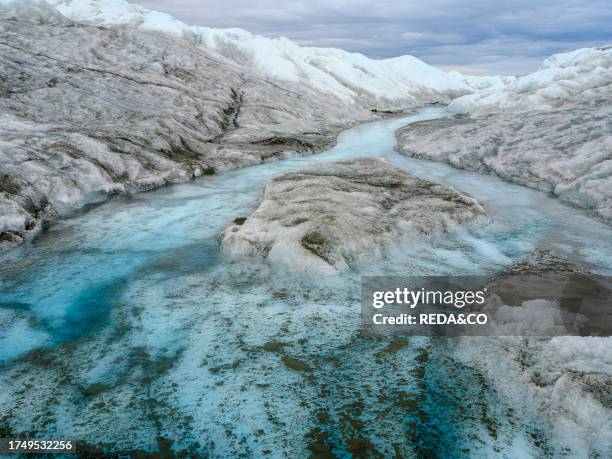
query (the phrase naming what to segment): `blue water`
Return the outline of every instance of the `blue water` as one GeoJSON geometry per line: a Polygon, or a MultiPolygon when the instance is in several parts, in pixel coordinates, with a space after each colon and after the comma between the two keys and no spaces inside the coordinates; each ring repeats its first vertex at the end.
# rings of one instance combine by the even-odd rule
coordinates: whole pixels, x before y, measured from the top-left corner
{"type": "Polygon", "coordinates": [[[32,242],[1,257],[0,278],[0,388],[0,419],[8,415],[11,429],[89,439],[127,449],[157,450],[157,437],[175,439],[172,447],[220,456],[235,455],[281,457],[281,450],[298,457],[323,446],[339,456],[348,456],[361,449],[386,455],[398,449],[405,455],[489,455],[501,449],[535,455],[546,453],[546,434],[536,420],[516,422],[480,374],[453,361],[442,342],[416,338],[396,352],[386,352],[388,341],[358,338],[360,274],[443,274],[490,273],[510,263],[536,247],[547,247],[600,273],[612,273],[612,228],[539,192],[506,183],[495,177],[458,170],[446,165],[403,157],[394,151],[394,131],[407,123],[445,116],[444,108],[427,108],[412,116],[365,123],[341,134],[336,147],[312,157],[292,157],[130,197],[120,197],[50,226],[32,242]],[[258,203],[269,178],[317,162],[341,160],[362,156],[381,156],[413,173],[454,187],[477,198],[493,216],[490,225],[458,231],[426,242],[407,242],[383,260],[375,260],[337,278],[316,279],[280,272],[260,260],[228,260],[219,252],[218,235],[234,218],[249,215],[258,203]],[[309,362],[313,372],[300,372],[283,365],[282,354],[309,362]],[[269,341],[281,342],[280,348],[270,352],[261,349],[269,341]],[[38,349],[53,363],[40,365],[38,349]],[[429,359],[422,363],[419,349],[428,349],[429,359]],[[93,395],[86,387],[104,387],[93,395]]]}

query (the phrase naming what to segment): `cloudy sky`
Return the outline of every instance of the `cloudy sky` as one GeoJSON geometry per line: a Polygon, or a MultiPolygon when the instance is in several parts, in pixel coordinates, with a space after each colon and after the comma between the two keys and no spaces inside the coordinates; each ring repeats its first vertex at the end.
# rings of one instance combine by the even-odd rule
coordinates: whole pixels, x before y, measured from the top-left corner
{"type": "Polygon", "coordinates": [[[551,54],[583,47],[612,44],[612,1],[607,0],[334,0],[132,0],[148,8],[164,11],[190,24],[224,28],[238,27],[269,37],[286,36],[302,45],[338,47],[380,59],[409,53],[444,69],[453,69],[475,74],[498,73],[518,74],[534,70],[542,59],[551,54]]]}

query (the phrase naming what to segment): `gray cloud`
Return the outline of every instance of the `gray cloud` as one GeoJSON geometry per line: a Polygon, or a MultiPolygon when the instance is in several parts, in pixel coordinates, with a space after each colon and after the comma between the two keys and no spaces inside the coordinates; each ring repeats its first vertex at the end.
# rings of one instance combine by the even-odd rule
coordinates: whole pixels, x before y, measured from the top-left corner
{"type": "Polygon", "coordinates": [[[502,2],[488,0],[382,0],[296,1],[254,0],[136,0],[140,5],[169,13],[187,23],[221,28],[238,27],[269,37],[286,36],[302,45],[339,47],[354,52],[361,52],[373,58],[391,57],[403,54],[412,54],[431,64],[448,69],[458,69],[472,73],[523,73],[534,70],[542,59],[551,54],[583,47],[609,44],[612,40],[612,3],[608,0],[510,0],[502,2]]]}

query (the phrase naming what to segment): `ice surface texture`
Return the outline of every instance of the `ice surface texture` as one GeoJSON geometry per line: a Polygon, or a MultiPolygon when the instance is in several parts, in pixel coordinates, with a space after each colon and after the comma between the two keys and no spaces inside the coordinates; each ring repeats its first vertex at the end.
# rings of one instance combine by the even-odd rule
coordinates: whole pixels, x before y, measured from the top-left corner
{"type": "Polygon", "coordinates": [[[154,31],[135,30],[130,26],[110,28],[76,24],[43,3],[15,2],[0,7],[0,248],[20,243],[37,229],[41,222],[69,212],[86,204],[104,199],[111,194],[142,190],[276,157],[287,152],[312,152],[332,143],[339,128],[372,115],[362,107],[349,105],[329,95],[289,83],[281,87],[218,55],[208,51],[191,36],[179,37],[154,31]]]}
{"type": "MultiPolygon", "coordinates": [[[[336,147],[314,157],[294,157],[240,169],[130,197],[118,197],[79,215],[56,222],[33,243],[4,254],[0,266],[0,388],[0,431],[88,439],[92,455],[152,453],[170,447],[177,454],[216,457],[282,457],[307,457],[318,451],[344,457],[360,454],[411,457],[451,457],[460,450],[490,458],[503,450],[510,457],[605,456],[601,443],[591,441],[589,430],[576,431],[575,443],[565,437],[563,452],[548,432],[560,422],[562,411],[553,411],[553,419],[521,402],[531,394],[501,372],[492,386],[493,376],[456,356],[457,340],[368,338],[360,335],[360,275],[481,274],[500,269],[541,243],[574,259],[594,264],[609,272],[611,253],[601,242],[612,239],[612,228],[535,190],[503,182],[495,176],[455,169],[448,165],[397,155],[393,150],[395,129],[407,123],[445,115],[442,108],[427,108],[414,116],[363,123],[340,134],[336,147]],[[358,157],[368,152],[435,182],[443,182],[479,198],[493,219],[491,224],[474,228],[466,225],[430,238],[420,238],[389,252],[390,258],[372,259],[339,275],[314,277],[278,268],[259,257],[228,257],[219,251],[217,237],[233,219],[250,215],[256,208],[268,180],[325,161],[336,162],[358,157]],[[504,392],[506,381],[513,392],[504,392]]],[[[610,345],[602,339],[592,356],[588,344],[576,358],[574,368],[597,368],[610,345]]],[[[588,423],[605,425],[610,410],[595,407],[588,423]]],[[[483,339],[480,357],[494,359],[483,339]]],[[[574,416],[574,406],[566,404],[568,418],[574,416]]],[[[575,411],[588,415],[591,404],[575,411]]]]}
{"type": "Polygon", "coordinates": [[[450,104],[450,110],[455,113],[467,113],[478,115],[513,110],[549,110],[571,100],[587,100],[599,97],[599,91],[609,87],[612,83],[612,46],[599,48],[585,48],[566,53],[556,54],[545,60],[537,71],[517,78],[506,77],[476,93],[458,98],[450,104]]]}
{"type": "MultiPolygon", "coordinates": [[[[561,336],[552,338],[534,337],[466,338],[458,339],[457,354],[458,359],[473,367],[481,370],[506,400],[512,400],[514,410],[521,411],[528,416],[540,417],[545,425],[554,448],[550,453],[554,456],[562,453],[582,457],[612,450],[612,412],[611,408],[612,360],[610,349],[611,337],[575,337],[561,336]]],[[[548,251],[536,250],[525,260],[510,267],[506,272],[538,274],[585,272],[580,268],[548,251]]],[[[523,308],[531,306],[533,312],[547,307],[548,300],[541,299],[522,304],[523,308]]]]}
{"type": "Polygon", "coordinates": [[[586,48],[555,55],[545,60],[538,71],[517,78],[507,77],[472,94],[455,99],[449,106],[450,113],[470,115],[470,120],[454,122],[440,121],[428,126],[410,126],[398,133],[399,150],[405,154],[449,163],[456,167],[495,173],[504,179],[551,193],[565,201],[586,209],[591,209],[609,222],[612,217],[612,47],[586,48]]]}
{"type": "Polygon", "coordinates": [[[331,274],[347,270],[353,261],[385,253],[385,242],[405,238],[419,239],[485,215],[485,210],[476,200],[449,187],[424,180],[378,158],[364,158],[316,165],[275,178],[266,187],[264,200],[256,211],[246,219],[237,219],[222,235],[222,244],[226,252],[234,254],[259,254],[294,271],[322,274],[331,274]]]}
{"type": "MultiPolygon", "coordinates": [[[[373,116],[372,110],[407,108],[431,102],[446,102],[473,89],[461,74],[446,74],[410,56],[380,61],[334,49],[302,48],[285,39],[266,39],[237,29],[223,30],[188,26],[170,16],[117,0],[36,1],[1,1],[0,6],[0,216],[0,250],[23,242],[40,228],[41,223],[117,193],[139,191],[277,157],[288,152],[313,152],[332,144],[339,129],[373,116]]],[[[487,79],[477,83],[488,87],[487,79]]]]}
{"type": "Polygon", "coordinates": [[[205,47],[233,61],[256,69],[267,78],[277,81],[298,83],[335,96],[349,103],[357,102],[381,109],[395,108],[432,102],[449,102],[452,98],[472,91],[472,79],[478,87],[487,86],[498,79],[479,78],[471,79],[457,73],[446,73],[421,61],[413,56],[404,56],[383,60],[374,60],[357,53],[349,53],[340,49],[303,47],[283,37],[272,39],[255,35],[239,28],[221,29],[195,26],[191,27],[164,13],[148,10],[121,0],[48,0],[63,14],[75,20],[105,26],[123,24],[144,30],[156,30],[177,36],[191,35],[205,47]]]}
{"type": "Polygon", "coordinates": [[[408,126],[397,133],[399,149],[402,154],[446,162],[456,167],[483,172],[491,172],[504,179],[551,193],[564,201],[583,208],[592,210],[609,222],[612,217],[612,86],[608,86],[594,99],[566,101],[562,106],[546,111],[512,112],[485,117],[460,120],[441,120],[426,124],[408,126]]]}

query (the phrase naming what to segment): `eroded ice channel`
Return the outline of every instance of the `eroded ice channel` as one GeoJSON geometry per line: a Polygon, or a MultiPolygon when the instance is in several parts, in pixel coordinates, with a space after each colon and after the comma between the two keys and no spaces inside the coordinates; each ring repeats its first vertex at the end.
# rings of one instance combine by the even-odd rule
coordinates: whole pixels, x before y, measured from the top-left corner
{"type": "Polygon", "coordinates": [[[540,419],[528,418],[496,393],[484,376],[452,359],[452,342],[420,339],[390,341],[359,337],[359,274],[367,273],[420,275],[439,274],[489,273],[505,266],[536,247],[547,247],[598,272],[612,273],[612,228],[537,191],[507,183],[495,177],[454,169],[447,165],[403,157],[394,152],[394,131],[407,123],[445,116],[443,108],[427,108],[412,116],[367,123],[341,133],[336,147],[312,157],[284,159],[126,198],[118,198],[53,225],[30,244],[1,256],[0,274],[0,427],[14,433],[36,432],[43,437],[89,438],[91,444],[126,450],[169,448],[161,438],[175,439],[171,447],[223,456],[239,454],[300,457],[320,449],[342,457],[359,452],[448,455],[458,451],[485,456],[501,450],[514,454],[548,454],[555,446],[540,419]],[[317,279],[277,272],[258,260],[228,260],[219,252],[218,235],[234,218],[249,215],[257,205],[268,179],[311,163],[347,159],[361,156],[380,156],[423,177],[452,186],[477,198],[493,216],[494,222],[485,227],[459,231],[426,243],[408,243],[391,251],[386,258],[337,277],[317,279]]]}

